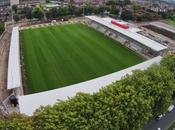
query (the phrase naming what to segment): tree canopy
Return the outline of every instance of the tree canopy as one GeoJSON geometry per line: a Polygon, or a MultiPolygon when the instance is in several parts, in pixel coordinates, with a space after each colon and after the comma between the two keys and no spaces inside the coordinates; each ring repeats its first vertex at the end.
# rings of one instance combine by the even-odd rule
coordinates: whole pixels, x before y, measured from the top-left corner
{"type": "Polygon", "coordinates": [[[12,8],[12,10],[16,13],[17,13],[18,7],[17,5],[13,5],[12,8]]]}
{"type": "Polygon", "coordinates": [[[44,13],[43,9],[39,6],[38,5],[34,7],[32,11],[32,15],[35,19],[36,18],[40,20],[44,18],[44,13]]]}
{"type": "Polygon", "coordinates": [[[5,28],[4,22],[0,21],[0,35],[4,32],[5,28]]]}
{"type": "Polygon", "coordinates": [[[21,19],[20,18],[18,14],[14,14],[13,17],[14,21],[17,22],[21,19]]]}

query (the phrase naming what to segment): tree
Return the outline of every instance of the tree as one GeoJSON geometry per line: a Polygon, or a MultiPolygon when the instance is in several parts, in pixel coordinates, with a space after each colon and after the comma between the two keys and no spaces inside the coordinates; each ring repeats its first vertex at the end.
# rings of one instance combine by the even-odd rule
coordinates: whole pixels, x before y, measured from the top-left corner
{"type": "Polygon", "coordinates": [[[5,29],[4,22],[0,21],[0,36],[4,31],[5,29]]]}
{"type": "Polygon", "coordinates": [[[121,16],[122,19],[125,20],[133,20],[134,18],[133,12],[132,12],[128,10],[123,10],[121,16]]]}
{"type": "Polygon", "coordinates": [[[123,1],[124,5],[127,5],[131,3],[131,1],[129,0],[125,0],[123,1]]]}
{"type": "Polygon", "coordinates": [[[5,17],[5,21],[7,21],[7,19],[10,15],[9,12],[6,12],[5,17]]]}
{"type": "Polygon", "coordinates": [[[141,5],[135,4],[134,3],[133,8],[134,11],[139,10],[143,7],[139,6],[141,5]]]}
{"type": "Polygon", "coordinates": [[[83,12],[83,8],[74,8],[74,15],[77,16],[82,16],[83,12]]]}
{"type": "Polygon", "coordinates": [[[16,13],[17,13],[18,7],[17,5],[13,5],[12,8],[12,10],[16,13]]]}
{"type": "Polygon", "coordinates": [[[20,18],[18,14],[14,14],[13,18],[15,22],[17,22],[21,19],[20,18]]]}
{"type": "Polygon", "coordinates": [[[88,4],[84,7],[84,11],[85,15],[96,14],[98,14],[98,7],[93,6],[89,4],[88,4]]]}
{"type": "Polygon", "coordinates": [[[104,6],[100,6],[98,9],[99,14],[104,14],[105,10],[105,7],[104,6]]]}
{"type": "Polygon", "coordinates": [[[60,17],[63,17],[69,14],[69,9],[65,7],[62,7],[58,9],[58,13],[60,17]]]}
{"type": "Polygon", "coordinates": [[[57,8],[52,8],[50,9],[48,14],[51,19],[55,19],[59,17],[59,12],[57,8]]]}
{"type": "Polygon", "coordinates": [[[50,0],[46,0],[46,3],[50,3],[50,0]]]}
{"type": "Polygon", "coordinates": [[[145,12],[142,16],[142,19],[146,21],[150,21],[153,20],[153,14],[151,13],[146,12],[146,14],[145,12]]]}
{"type": "Polygon", "coordinates": [[[43,9],[39,6],[38,5],[34,7],[32,11],[32,15],[35,19],[36,18],[40,20],[44,18],[44,13],[43,9]]]}
{"type": "Polygon", "coordinates": [[[32,19],[32,8],[26,7],[24,7],[22,11],[22,12],[25,16],[27,19],[32,19]]]}
{"type": "Polygon", "coordinates": [[[111,14],[119,15],[117,14],[119,14],[119,10],[120,9],[116,8],[116,6],[111,6],[110,13],[111,14]]]}
{"type": "Polygon", "coordinates": [[[149,88],[153,91],[150,93],[150,97],[152,93],[153,95],[152,96],[154,99],[153,113],[155,117],[156,116],[159,115],[163,113],[166,113],[167,111],[168,105],[169,107],[172,102],[172,96],[175,89],[174,83],[175,83],[173,79],[174,79],[172,72],[168,71],[168,69],[167,68],[163,66],[164,67],[160,66],[162,67],[155,69],[156,68],[152,68],[155,70],[150,70],[149,74],[151,75],[150,80],[154,80],[154,84],[152,84],[152,87],[154,88],[149,88]]]}
{"type": "Polygon", "coordinates": [[[32,118],[30,117],[25,116],[21,114],[12,114],[10,117],[6,118],[0,119],[0,129],[3,130],[34,130],[32,124],[32,118]]]}
{"type": "Polygon", "coordinates": [[[74,7],[73,6],[74,0],[70,0],[69,5],[70,8],[74,7]]]}
{"type": "Polygon", "coordinates": [[[139,91],[144,91],[145,97],[145,99],[150,98],[152,101],[151,105],[152,109],[152,113],[153,117],[157,116],[166,112],[168,107],[172,102],[172,98],[173,92],[175,89],[174,83],[175,83],[173,79],[174,79],[172,72],[171,72],[164,66],[162,66],[154,65],[147,70],[146,70],[144,74],[136,73],[136,74],[131,80],[136,83],[134,84],[139,84],[139,88],[137,89],[143,89],[139,91]],[[138,80],[133,80],[136,79],[136,76],[138,80]],[[141,75],[142,77],[142,78],[140,77],[141,75]],[[141,78],[138,78],[139,77],[141,78]]]}
{"type": "Polygon", "coordinates": [[[116,4],[122,7],[123,7],[131,3],[130,0],[119,0],[115,2],[117,3],[116,4]]]}
{"type": "Polygon", "coordinates": [[[70,6],[69,4],[69,9],[68,7],[70,14],[70,15],[74,15],[75,13],[75,7],[74,6],[70,6]]]}
{"type": "Polygon", "coordinates": [[[115,5],[116,2],[112,0],[110,0],[106,2],[106,5],[115,5]]]}
{"type": "Polygon", "coordinates": [[[60,0],[61,4],[61,7],[63,7],[63,4],[64,0],[60,0]]]}
{"type": "Polygon", "coordinates": [[[167,67],[169,71],[170,69],[171,73],[172,71],[175,77],[175,55],[173,54],[171,55],[166,56],[166,58],[165,58],[161,61],[161,65],[167,67]]]}
{"type": "Polygon", "coordinates": [[[116,2],[114,0],[110,0],[106,2],[106,5],[112,5],[110,6],[115,5],[116,5],[116,2]]]}

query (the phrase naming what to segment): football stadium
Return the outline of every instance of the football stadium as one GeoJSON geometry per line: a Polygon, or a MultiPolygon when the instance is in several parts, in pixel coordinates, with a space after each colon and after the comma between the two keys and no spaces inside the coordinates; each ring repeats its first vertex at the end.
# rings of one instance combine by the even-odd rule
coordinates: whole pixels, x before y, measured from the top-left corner
{"type": "Polygon", "coordinates": [[[89,93],[91,94],[100,90],[99,89],[120,79],[138,69],[143,70],[155,63],[159,63],[162,55],[166,52],[167,47],[140,34],[138,28],[132,27],[126,22],[117,20],[107,17],[103,18],[96,16],[86,16],[83,21],[55,23],[45,25],[26,27],[28,28],[18,27],[14,27],[12,32],[8,66],[7,86],[9,90],[13,90],[17,93],[22,90],[22,94],[18,97],[19,101],[20,112],[30,115],[40,106],[51,105],[60,100],[65,100],[76,95],[79,92],[89,93]]]}

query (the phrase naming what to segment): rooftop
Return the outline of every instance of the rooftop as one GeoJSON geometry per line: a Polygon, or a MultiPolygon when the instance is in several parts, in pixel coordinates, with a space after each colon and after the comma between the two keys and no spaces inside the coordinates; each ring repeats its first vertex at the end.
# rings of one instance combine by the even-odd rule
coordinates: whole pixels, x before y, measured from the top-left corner
{"type": "MultiPolygon", "coordinates": [[[[95,16],[85,16],[88,18],[107,27],[120,33],[138,42],[151,49],[155,51],[161,51],[167,49],[167,47],[161,44],[146,37],[142,35],[132,31],[129,30],[131,29],[124,29],[114,25],[109,21],[113,20],[115,19],[110,18],[103,18],[95,16]]],[[[120,23],[124,23],[126,22],[122,22],[120,23]]]]}
{"type": "Polygon", "coordinates": [[[19,29],[18,27],[14,27],[12,31],[11,39],[10,48],[9,55],[8,64],[8,68],[7,85],[7,89],[12,89],[17,88],[21,86],[22,86],[21,77],[20,59],[19,42],[19,29]]]}

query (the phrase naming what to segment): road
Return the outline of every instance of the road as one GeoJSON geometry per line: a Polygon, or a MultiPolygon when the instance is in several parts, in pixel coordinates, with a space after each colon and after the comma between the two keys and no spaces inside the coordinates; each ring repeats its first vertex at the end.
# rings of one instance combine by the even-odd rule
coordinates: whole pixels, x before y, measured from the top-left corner
{"type": "Polygon", "coordinates": [[[157,130],[157,128],[161,128],[161,130],[167,130],[175,120],[175,110],[174,108],[171,112],[166,114],[161,120],[157,121],[154,120],[149,123],[143,130],[157,130]]]}

